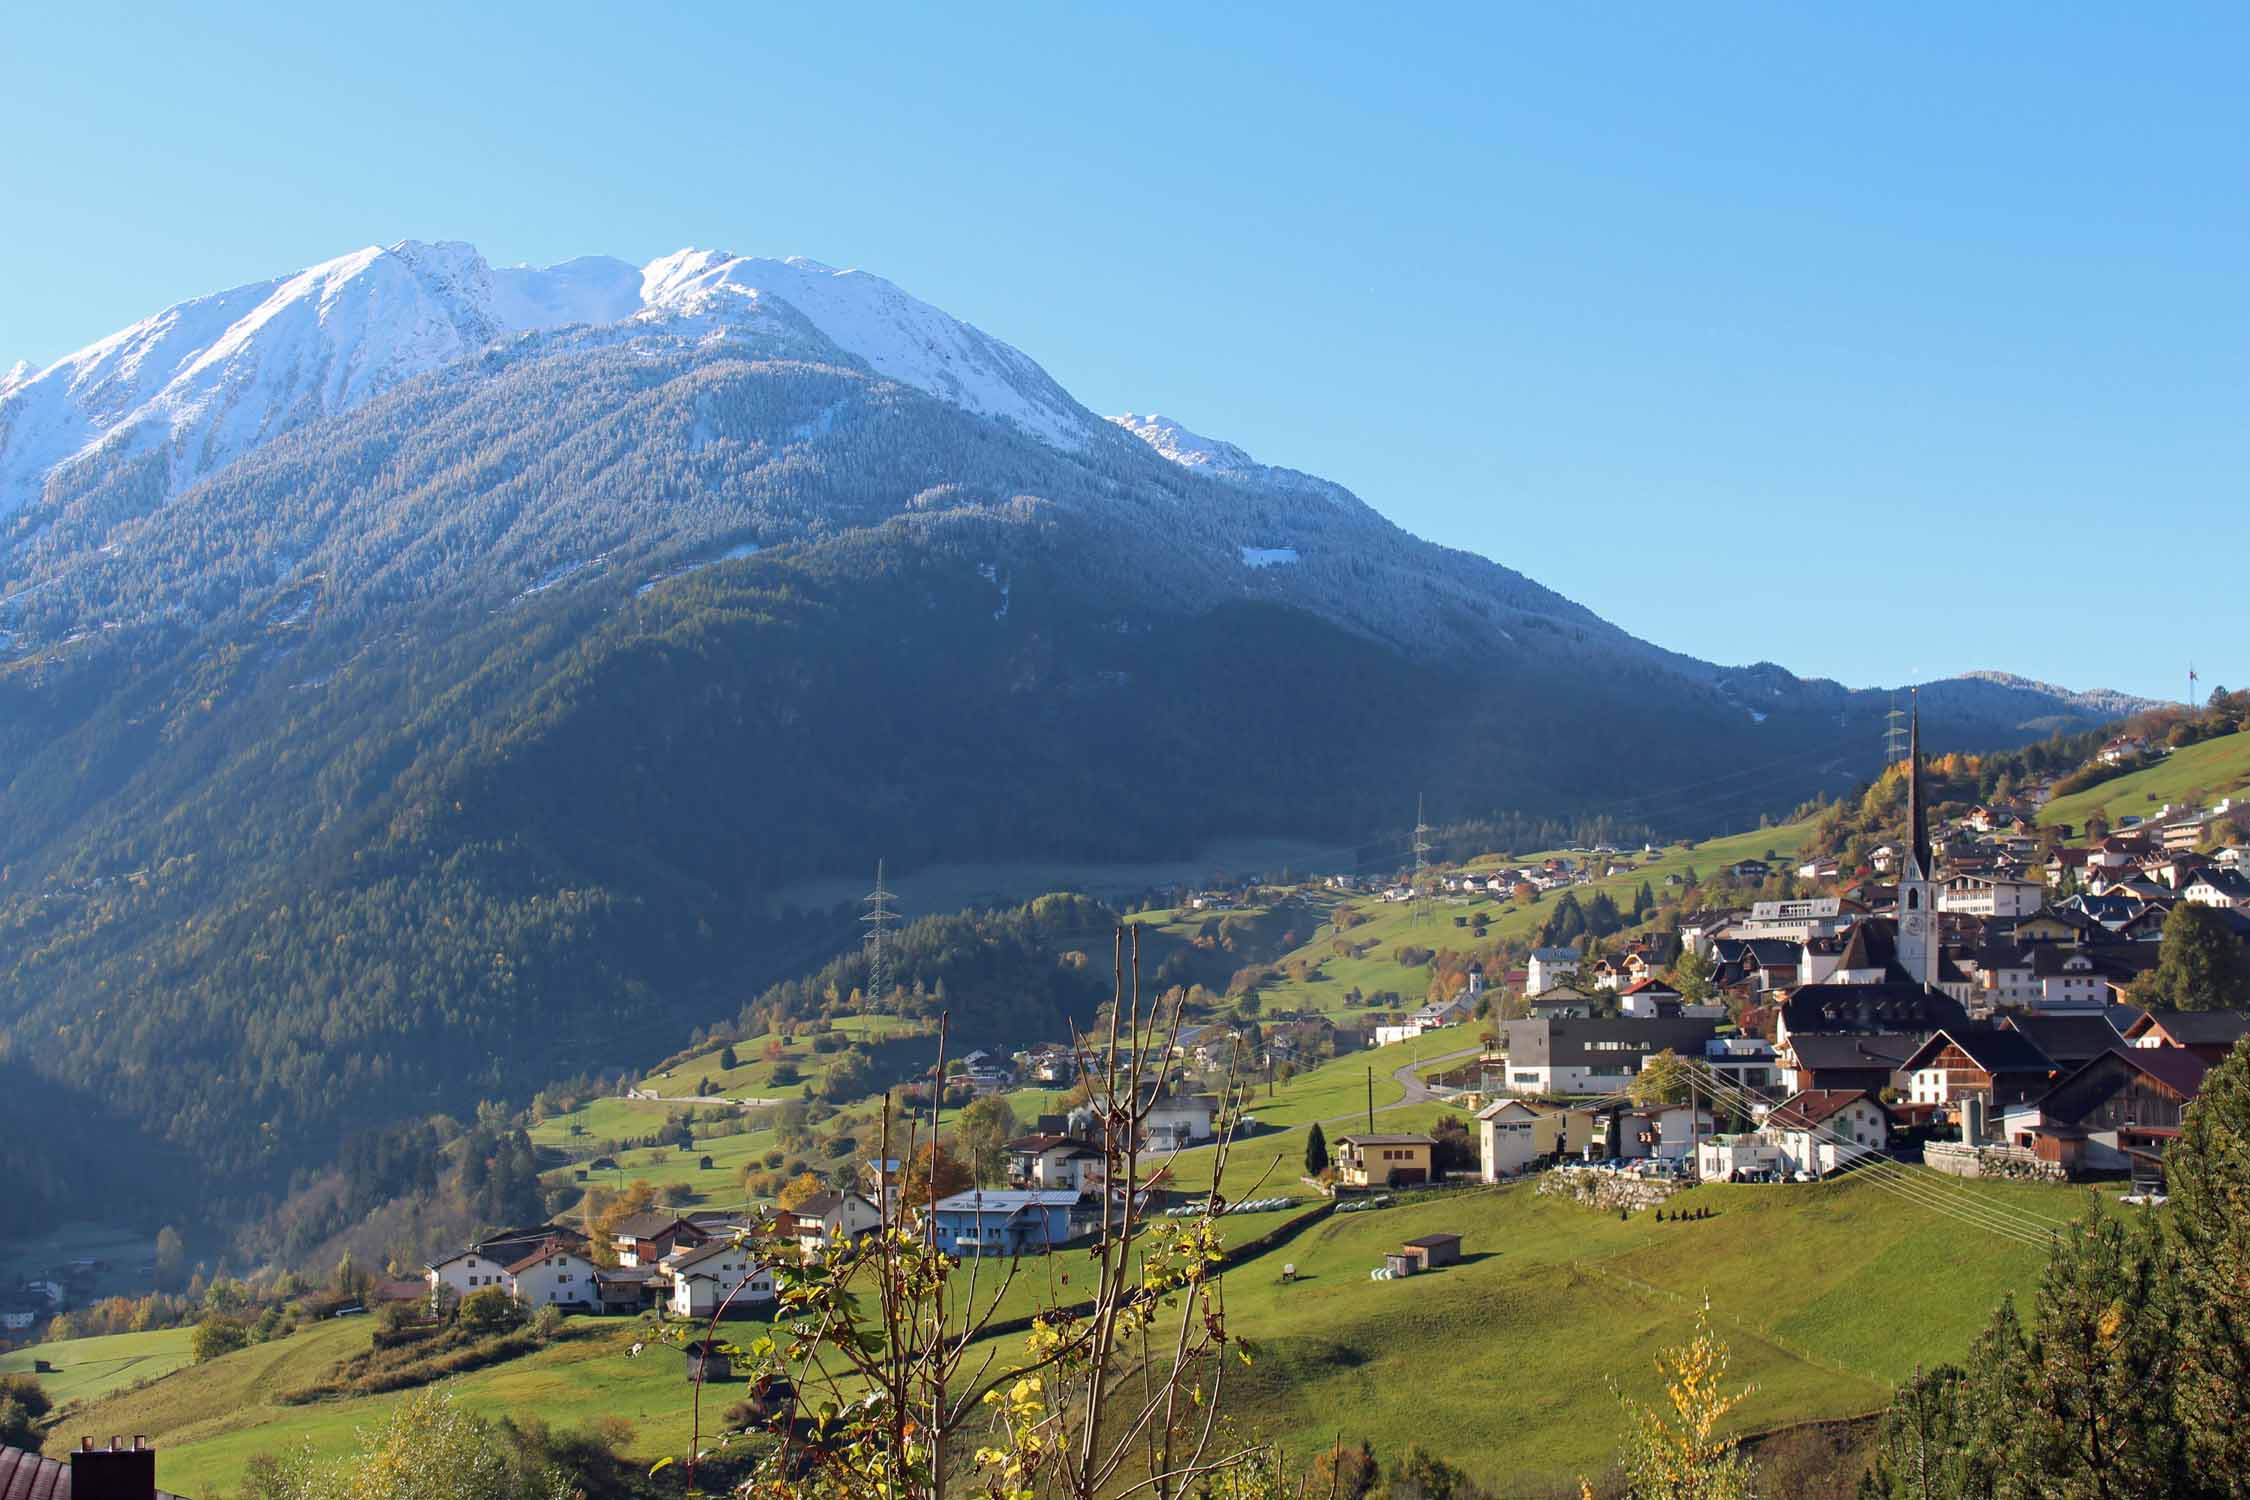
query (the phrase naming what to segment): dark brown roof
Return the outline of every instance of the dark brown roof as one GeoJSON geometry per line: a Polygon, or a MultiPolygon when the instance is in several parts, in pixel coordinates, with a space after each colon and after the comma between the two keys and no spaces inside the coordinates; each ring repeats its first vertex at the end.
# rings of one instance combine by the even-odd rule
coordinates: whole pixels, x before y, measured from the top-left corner
{"type": "Polygon", "coordinates": [[[515,1275],[550,1257],[562,1255],[578,1255],[573,1248],[555,1240],[549,1240],[535,1247],[527,1254],[503,1268],[508,1274],[515,1275]]]}
{"type": "MultiPolygon", "coordinates": [[[[37,1453],[0,1445],[0,1500],[70,1500],[72,1493],[71,1472],[68,1462],[54,1460],[37,1453]]],[[[169,1492],[157,1490],[154,1500],[181,1500],[169,1492]]]]}
{"type": "Polygon", "coordinates": [[[2054,1063],[2027,1034],[2011,1029],[1972,1025],[1944,1028],[1930,1036],[1902,1067],[1912,1071],[1929,1065],[1948,1043],[1957,1047],[1983,1071],[1993,1074],[2029,1073],[2046,1074],[2057,1070],[2054,1063]]]}
{"type": "Polygon", "coordinates": [[[1881,1109],[1880,1102],[1863,1090],[1830,1090],[1815,1089],[1801,1091],[1775,1108],[1767,1117],[1767,1123],[1784,1127],[1813,1128],[1847,1108],[1856,1101],[1867,1098],[1881,1109]]]}
{"type": "Polygon", "coordinates": [[[2129,1035],[2135,1039],[2158,1027],[2179,1047],[2232,1045],[2250,1031],[2250,1013],[2228,1010],[2198,1011],[2152,1010],[2130,1028],[2129,1035]]]}
{"type": "Polygon", "coordinates": [[[1441,1233],[1429,1234],[1406,1240],[1402,1243],[1407,1247],[1422,1248],[1426,1249],[1459,1244],[1462,1237],[1459,1233],[1441,1233]]]}

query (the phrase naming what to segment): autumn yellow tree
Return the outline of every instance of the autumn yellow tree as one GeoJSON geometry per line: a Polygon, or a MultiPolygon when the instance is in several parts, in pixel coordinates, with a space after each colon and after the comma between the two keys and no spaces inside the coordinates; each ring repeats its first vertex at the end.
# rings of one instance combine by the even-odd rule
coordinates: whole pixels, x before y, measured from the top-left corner
{"type": "MultiPolygon", "coordinates": [[[[1754,1468],[1732,1435],[1720,1435],[1725,1418],[1755,1389],[1749,1385],[1729,1395],[1724,1389],[1729,1361],[1728,1347],[1711,1329],[1708,1302],[1699,1311],[1692,1339],[1659,1354],[1654,1363],[1665,1384],[1666,1402],[1646,1405],[1622,1397],[1629,1424],[1618,1458],[1627,1480],[1627,1500],[1754,1500],[1754,1468]]],[[[1593,1500],[1592,1487],[1582,1484],[1584,1500],[1593,1500]]]]}
{"type": "Polygon", "coordinates": [[[778,1195],[778,1206],[784,1210],[794,1210],[807,1201],[825,1191],[825,1185],[819,1177],[808,1170],[800,1173],[785,1184],[778,1195]]]}

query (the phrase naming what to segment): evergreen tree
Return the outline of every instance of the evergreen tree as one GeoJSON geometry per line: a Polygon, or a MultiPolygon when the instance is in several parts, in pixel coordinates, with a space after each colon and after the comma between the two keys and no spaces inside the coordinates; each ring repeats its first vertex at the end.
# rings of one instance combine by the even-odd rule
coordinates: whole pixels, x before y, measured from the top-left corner
{"type": "Polygon", "coordinates": [[[1304,1161],[1307,1175],[1317,1177],[1329,1167],[1331,1159],[1322,1126],[1316,1121],[1311,1127],[1307,1139],[1304,1161]]]}
{"type": "Polygon", "coordinates": [[[2179,1301],[2180,1366],[2177,1401],[2197,1476],[2220,1493],[2250,1494],[2250,1043],[2240,1045],[2206,1076],[2199,1096],[2186,1113],[2181,1135],[2165,1155],[2179,1301]]]}
{"type": "Polygon", "coordinates": [[[2137,998],[2150,1007],[2186,1010],[2232,1009],[2250,1007],[2250,958],[2221,911],[2185,900],[2176,905],[2165,921],[2157,968],[2136,989],[2137,998]]]}
{"type": "Polygon", "coordinates": [[[2017,1427],[2001,1494],[2077,1495],[2156,1500],[2195,1493],[2187,1479],[2185,1444],[2173,1419],[2172,1402],[2178,1352],[2173,1325],[2173,1299],[2156,1230],[2144,1223],[2129,1226],[2096,1206],[2059,1238],[2043,1275],[2027,1348],[2027,1387],[2012,1415],[2017,1427]]]}

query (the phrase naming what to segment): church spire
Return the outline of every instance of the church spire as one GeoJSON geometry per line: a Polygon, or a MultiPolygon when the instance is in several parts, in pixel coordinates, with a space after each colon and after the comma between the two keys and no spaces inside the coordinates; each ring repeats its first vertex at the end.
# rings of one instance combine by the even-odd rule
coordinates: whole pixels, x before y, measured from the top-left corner
{"type": "Polygon", "coordinates": [[[1923,792],[1923,763],[1919,737],[1918,692],[1914,701],[1910,723],[1910,739],[1907,813],[1912,858],[1918,874],[1927,877],[1933,872],[1934,862],[1928,837],[1923,792]]]}

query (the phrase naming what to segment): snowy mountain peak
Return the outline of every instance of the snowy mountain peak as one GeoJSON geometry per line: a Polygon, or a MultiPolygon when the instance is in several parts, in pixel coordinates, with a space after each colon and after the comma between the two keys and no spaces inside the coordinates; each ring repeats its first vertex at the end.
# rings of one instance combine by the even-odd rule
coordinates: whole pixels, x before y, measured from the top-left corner
{"type": "Polygon", "coordinates": [[[1171,418],[1154,413],[1144,416],[1132,413],[1107,418],[1140,439],[1162,456],[1185,467],[1209,470],[1255,472],[1259,467],[1247,452],[1234,444],[1201,436],[1171,418]]]}
{"type": "Polygon", "coordinates": [[[31,502],[58,468],[98,456],[111,460],[154,455],[165,465],[165,490],[174,495],[285,430],[350,407],[511,334],[569,326],[631,323],[647,333],[760,339],[790,352],[852,361],[982,416],[1010,421],[1053,447],[1081,452],[1094,432],[1093,421],[1032,359],[875,276],[806,259],[758,260],[715,250],[687,249],[638,267],[610,257],[587,257],[544,268],[493,268],[465,242],[403,242],[358,250],[299,272],[180,303],[38,371],[21,364],[0,382],[0,516],[31,502]]]}
{"type": "Polygon", "coordinates": [[[38,371],[28,360],[18,360],[0,375],[0,395],[27,380],[38,371]]]}

